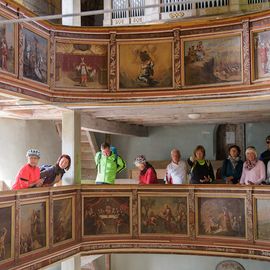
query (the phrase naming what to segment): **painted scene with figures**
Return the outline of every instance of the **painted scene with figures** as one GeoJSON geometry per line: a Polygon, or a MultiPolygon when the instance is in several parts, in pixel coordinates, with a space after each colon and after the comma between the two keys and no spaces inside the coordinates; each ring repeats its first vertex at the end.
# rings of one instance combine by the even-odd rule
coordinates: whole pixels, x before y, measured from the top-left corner
{"type": "Polygon", "coordinates": [[[219,237],[236,237],[243,238],[246,236],[245,207],[245,199],[237,198],[218,198],[198,197],[197,200],[197,212],[198,218],[197,231],[198,235],[203,236],[203,235],[219,237]]]}
{"type": "Polygon", "coordinates": [[[142,196],[140,200],[140,204],[141,232],[143,234],[187,234],[187,197],[164,197],[158,196],[148,197],[142,196]]]}
{"type": "Polygon", "coordinates": [[[21,207],[20,231],[20,255],[24,254],[43,248],[47,247],[47,213],[46,215],[47,208],[47,204],[44,200],[44,202],[40,202],[27,204],[23,204],[21,207]]]}
{"type": "Polygon", "coordinates": [[[242,82],[242,68],[241,45],[241,35],[236,35],[234,36],[230,36],[218,37],[210,39],[200,39],[184,41],[184,73],[185,85],[190,86],[204,84],[212,84],[234,82],[242,82]]]}
{"type": "Polygon", "coordinates": [[[130,197],[98,197],[100,198],[92,197],[85,197],[83,201],[83,205],[84,209],[83,213],[84,231],[84,235],[107,235],[130,234],[130,197]]]}

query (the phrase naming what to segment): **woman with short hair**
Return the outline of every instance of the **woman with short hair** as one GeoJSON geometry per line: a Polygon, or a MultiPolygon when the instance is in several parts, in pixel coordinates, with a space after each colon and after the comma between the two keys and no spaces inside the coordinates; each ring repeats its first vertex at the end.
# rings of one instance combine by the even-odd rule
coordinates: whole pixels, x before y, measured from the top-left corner
{"type": "Polygon", "coordinates": [[[145,156],[141,155],[140,155],[135,159],[134,163],[136,167],[140,170],[139,180],[139,184],[156,184],[157,182],[157,175],[155,170],[151,164],[147,162],[145,156]]]}
{"type": "Polygon", "coordinates": [[[193,156],[188,159],[187,161],[191,168],[190,174],[191,173],[190,183],[193,184],[207,184],[212,183],[215,179],[212,165],[210,161],[205,159],[205,149],[202,145],[198,145],[195,149],[193,153],[193,156]]]}
{"type": "Polygon", "coordinates": [[[240,184],[252,185],[256,185],[260,184],[265,180],[266,176],[266,172],[264,162],[260,160],[259,159],[258,161],[256,148],[252,146],[248,146],[245,153],[246,155],[246,161],[244,162],[242,174],[240,181],[240,184]]]}
{"type": "Polygon", "coordinates": [[[241,159],[240,155],[241,151],[239,146],[235,145],[233,145],[229,147],[228,152],[228,158],[223,161],[221,172],[222,179],[228,184],[235,184],[239,183],[242,173],[243,166],[243,162],[241,159]]]}

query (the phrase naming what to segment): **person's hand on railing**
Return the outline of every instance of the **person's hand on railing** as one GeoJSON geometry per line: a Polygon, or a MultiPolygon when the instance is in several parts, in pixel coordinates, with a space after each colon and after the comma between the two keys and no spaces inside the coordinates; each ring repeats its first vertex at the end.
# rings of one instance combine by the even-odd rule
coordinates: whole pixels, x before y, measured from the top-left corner
{"type": "Polygon", "coordinates": [[[39,179],[35,184],[34,183],[35,187],[41,187],[43,185],[44,179],[39,179]]]}
{"type": "Polygon", "coordinates": [[[205,175],[204,178],[205,179],[200,179],[200,182],[203,183],[210,183],[211,181],[211,180],[210,176],[206,177],[205,175]]]}
{"type": "Polygon", "coordinates": [[[229,176],[225,178],[226,184],[232,184],[233,176],[229,176]]]}

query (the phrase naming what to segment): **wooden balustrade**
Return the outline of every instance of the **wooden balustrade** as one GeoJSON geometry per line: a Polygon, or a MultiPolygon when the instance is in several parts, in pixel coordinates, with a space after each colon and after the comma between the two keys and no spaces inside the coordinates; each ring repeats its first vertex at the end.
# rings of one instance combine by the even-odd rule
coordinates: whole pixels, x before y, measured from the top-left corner
{"type": "Polygon", "coordinates": [[[270,221],[270,186],[206,185],[149,185],[145,186],[131,185],[98,186],[94,185],[79,185],[53,188],[45,188],[0,192],[0,236],[1,241],[0,258],[0,269],[37,269],[78,253],[82,255],[108,253],[114,252],[121,253],[145,252],[154,253],[195,254],[236,257],[265,260],[270,260],[270,235],[269,231],[270,221]]]}

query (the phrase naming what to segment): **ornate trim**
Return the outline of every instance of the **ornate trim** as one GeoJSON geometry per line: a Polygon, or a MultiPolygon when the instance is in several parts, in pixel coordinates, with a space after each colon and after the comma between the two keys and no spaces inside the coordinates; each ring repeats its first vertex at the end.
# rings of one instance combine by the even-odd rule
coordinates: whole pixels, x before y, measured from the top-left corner
{"type": "Polygon", "coordinates": [[[117,52],[116,37],[116,33],[112,33],[110,34],[109,53],[109,90],[113,92],[117,90],[117,52]]]}
{"type": "Polygon", "coordinates": [[[174,78],[175,88],[180,89],[181,87],[181,48],[180,33],[180,29],[175,29],[174,32],[174,78]]]}
{"type": "Polygon", "coordinates": [[[250,25],[249,27],[250,22],[247,20],[245,21],[243,21],[243,34],[242,38],[243,48],[243,82],[246,86],[247,85],[251,84],[251,62],[250,55],[251,57],[250,48],[250,25]]]}

